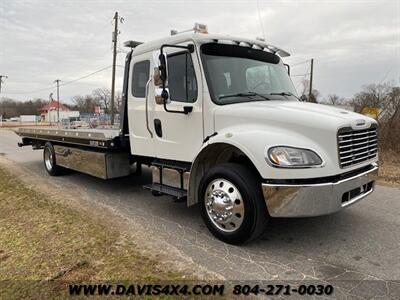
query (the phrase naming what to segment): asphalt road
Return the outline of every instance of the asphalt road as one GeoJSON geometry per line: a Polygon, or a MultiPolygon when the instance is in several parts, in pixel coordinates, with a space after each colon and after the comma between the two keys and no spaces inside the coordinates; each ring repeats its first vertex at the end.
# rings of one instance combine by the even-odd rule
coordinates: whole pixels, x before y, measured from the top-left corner
{"type": "MultiPolygon", "coordinates": [[[[342,212],[330,216],[296,219],[278,219],[272,220],[267,231],[261,239],[240,247],[225,244],[212,237],[200,218],[197,207],[187,208],[184,203],[177,203],[169,196],[153,197],[150,192],[142,189],[142,185],[150,181],[150,173],[146,169],[141,177],[130,176],[125,178],[106,181],[82,174],[76,173],[61,177],[47,177],[50,181],[80,189],[82,193],[95,196],[94,204],[103,203],[140,225],[146,234],[157,235],[195,263],[230,280],[302,280],[312,279],[335,280],[377,280],[364,285],[379,295],[385,295],[384,286],[395,285],[391,289],[392,295],[400,295],[400,221],[400,189],[378,186],[372,195],[342,212]],[[382,288],[374,287],[376,283],[384,283],[382,288]]],[[[42,164],[42,151],[33,151],[30,147],[18,148],[16,144],[19,138],[12,131],[0,130],[0,153],[40,176],[48,176],[42,164]]]]}

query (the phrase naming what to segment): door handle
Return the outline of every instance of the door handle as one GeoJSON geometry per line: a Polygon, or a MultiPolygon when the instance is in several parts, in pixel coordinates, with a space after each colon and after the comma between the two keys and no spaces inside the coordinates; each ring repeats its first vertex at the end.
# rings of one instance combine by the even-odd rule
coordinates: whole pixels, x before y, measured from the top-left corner
{"type": "Polygon", "coordinates": [[[154,125],[155,131],[158,137],[162,137],[162,129],[161,120],[159,119],[154,119],[154,125]]]}

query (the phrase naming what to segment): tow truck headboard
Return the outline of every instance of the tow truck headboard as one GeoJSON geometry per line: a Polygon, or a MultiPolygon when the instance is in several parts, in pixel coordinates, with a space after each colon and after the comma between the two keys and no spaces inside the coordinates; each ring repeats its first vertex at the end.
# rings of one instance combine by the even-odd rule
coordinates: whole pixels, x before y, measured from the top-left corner
{"type": "Polygon", "coordinates": [[[127,106],[128,102],[128,96],[129,90],[128,92],[129,80],[129,74],[130,64],[132,56],[133,50],[132,50],[126,55],[125,64],[124,75],[123,84],[122,97],[122,101],[120,111],[121,118],[120,127],[120,131],[123,136],[127,135],[129,134],[128,121],[128,112],[127,114],[128,108],[127,106]]]}

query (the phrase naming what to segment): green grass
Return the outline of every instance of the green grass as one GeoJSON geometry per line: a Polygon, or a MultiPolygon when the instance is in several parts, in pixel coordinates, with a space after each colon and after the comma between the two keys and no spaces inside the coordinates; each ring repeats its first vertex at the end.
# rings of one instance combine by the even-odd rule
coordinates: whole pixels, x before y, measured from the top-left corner
{"type": "Polygon", "coordinates": [[[68,282],[74,283],[108,281],[119,282],[157,282],[182,279],[183,274],[165,269],[158,262],[143,255],[138,249],[133,241],[108,224],[104,224],[94,217],[89,217],[87,212],[79,211],[51,199],[29,187],[0,167],[0,299],[18,298],[22,297],[35,298],[39,291],[47,297],[62,297],[66,296],[68,282]]]}

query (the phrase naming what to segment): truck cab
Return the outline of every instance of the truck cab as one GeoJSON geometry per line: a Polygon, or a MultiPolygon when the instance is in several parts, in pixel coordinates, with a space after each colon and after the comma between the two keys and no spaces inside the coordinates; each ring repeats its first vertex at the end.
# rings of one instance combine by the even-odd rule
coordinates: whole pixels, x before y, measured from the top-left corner
{"type": "MultiPolygon", "coordinates": [[[[377,122],[369,117],[334,107],[300,101],[283,60],[290,53],[262,41],[207,33],[204,27],[196,25],[195,30],[147,43],[126,42],[131,49],[126,58],[123,91],[122,119],[118,140],[88,141],[78,154],[81,161],[90,157],[88,146],[103,145],[102,151],[96,150],[97,162],[103,150],[106,160],[104,171],[113,169],[113,173],[100,176],[106,178],[126,175],[129,170],[125,166],[132,163],[149,165],[152,169],[152,182],[144,187],[155,195],[166,194],[186,200],[188,206],[197,205],[208,229],[218,238],[228,243],[239,244],[260,236],[267,228],[270,217],[309,217],[335,213],[355,203],[373,192],[378,168],[377,122]],[[120,146],[119,150],[105,148],[120,146]]],[[[38,148],[45,148],[45,165],[47,169],[56,165],[57,159],[64,162],[76,151],[72,144],[65,148],[65,136],[72,134],[60,132],[63,138],[52,141],[60,150],[52,151],[45,138],[38,139],[38,133],[32,132],[30,136],[25,133],[25,144],[31,144],[38,148]]],[[[73,168],[73,158],[62,167],[73,168]]],[[[86,139],[93,138],[94,133],[86,133],[86,139]]]]}
{"type": "Polygon", "coordinates": [[[195,32],[175,35],[165,39],[139,45],[133,50],[130,65],[130,77],[127,98],[129,133],[132,155],[153,157],[160,160],[188,164],[189,168],[184,172],[167,168],[156,167],[153,176],[153,183],[170,186],[188,190],[188,205],[199,204],[204,219],[211,232],[221,239],[230,242],[244,241],[262,232],[269,217],[298,217],[315,216],[333,213],[356,202],[372,192],[377,168],[377,125],[375,120],[362,115],[329,106],[299,101],[294,87],[282,58],[290,55],[285,51],[260,41],[195,32]],[[245,219],[249,213],[251,221],[245,219]]]}

